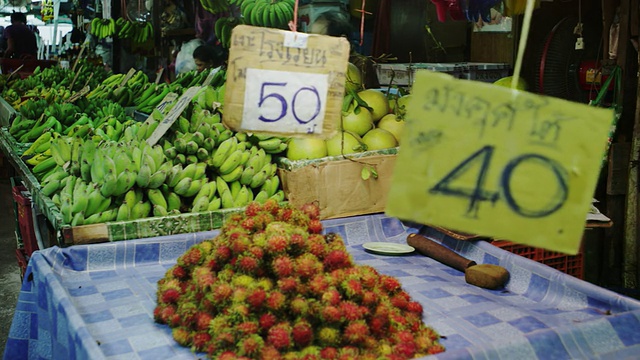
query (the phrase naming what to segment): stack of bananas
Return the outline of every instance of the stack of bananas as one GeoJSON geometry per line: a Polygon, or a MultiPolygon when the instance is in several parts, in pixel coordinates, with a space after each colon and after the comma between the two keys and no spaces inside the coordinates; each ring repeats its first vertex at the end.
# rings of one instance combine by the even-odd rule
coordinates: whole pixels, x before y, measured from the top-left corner
{"type": "Polygon", "coordinates": [[[214,31],[217,38],[220,42],[221,46],[225,48],[230,48],[231,33],[232,29],[236,26],[245,23],[243,18],[233,17],[223,17],[216,20],[214,27],[214,31]]]}
{"type": "Polygon", "coordinates": [[[117,103],[123,107],[133,106],[135,102],[143,93],[151,85],[147,76],[143,71],[139,70],[125,83],[121,87],[120,84],[126,75],[122,74],[116,74],[112,75],[106,79],[97,87],[87,95],[87,99],[105,99],[117,103]]]}
{"type": "Polygon", "coordinates": [[[207,11],[212,14],[216,14],[228,11],[229,9],[230,1],[228,0],[200,0],[200,2],[203,8],[207,11]]]}
{"type": "Polygon", "coordinates": [[[132,22],[121,17],[116,20],[116,36],[121,39],[130,39],[137,43],[146,43],[150,39],[154,39],[154,30],[153,26],[151,22],[132,22]]]}
{"type": "Polygon", "coordinates": [[[92,20],[91,24],[91,28],[90,30],[92,35],[96,36],[98,39],[102,39],[106,38],[111,37],[116,34],[116,24],[114,18],[105,19],[97,18],[97,17],[92,20]]]}
{"type": "Polygon", "coordinates": [[[240,6],[241,12],[246,22],[250,25],[283,29],[288,29],[288,24],[293,18],[294,0],[236,0],[235,3],[240,6]]]}

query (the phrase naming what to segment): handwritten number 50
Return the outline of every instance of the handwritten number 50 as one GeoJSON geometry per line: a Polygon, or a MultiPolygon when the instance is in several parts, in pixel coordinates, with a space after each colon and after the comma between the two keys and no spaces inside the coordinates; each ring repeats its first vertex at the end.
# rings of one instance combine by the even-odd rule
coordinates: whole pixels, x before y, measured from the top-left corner
{"type": "Polygon", "coordinates": [[[284,96],[276,92],[278,87],[283,88],[289,84],[285,82],[264,82],[261,87],[260,96],[258,107],[262,108],[266,101],[270,98],[277,102],[275,105],[271,104],[270,108],[279,107],[280,108],[280,112],[278,116],[274,118],[268,118],[262,115],[258,116],[260,120],[266,122],[276,122],[286,117],[289,109],[289,102],[291,105],[291,113],[297,122],[301,124],[306,124],[314,120],[319,115],[321,108],[321,100],[318,91],[315,87],[301,87],[295,92],[290,101],[287,101],[284,96]],[[296,111],[297,108],[296,103],[299,95],[304,92],[310,92],[314,95],[316,100],[314,113],[307,119],[301,119],[298,111],[296,111]],[[267,94],[267,87],[277,87],[267,94]]]}
{"type": "Polygon", "coordinates": [[[494,146],[485,146],[471,155],[455,167],[431,189],[429,193],[465,198],[469,200],[467,214],[477,218],[480,203],[487,201],[494,203],[502,198],[512,211],[524,217],[537,218],[548,216],[561,208],[568,198],[568,174],[561,164],[544,156],[536,154],[523,154],[511,160],[502,171],[498,185],[501,191],[490,191],[485,188],[486,177],[489,169],[494,150],[494,146]],[[534,163],[540,165],[545,169],[553,174],[556,181],[556,194],[549,199],[539,199],[546,204],[537,209],[527,208],[518,203],[512,192],[511,182],[514,169],[524,163],[534,163]],[[454,187],[453,182],[479,164],[479,171],[472,189],[465,186],[454,187]]]}

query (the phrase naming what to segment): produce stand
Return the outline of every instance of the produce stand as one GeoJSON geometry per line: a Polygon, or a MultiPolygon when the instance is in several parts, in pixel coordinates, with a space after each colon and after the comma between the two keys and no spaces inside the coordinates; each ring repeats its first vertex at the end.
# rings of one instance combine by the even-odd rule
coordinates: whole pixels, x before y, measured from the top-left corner
{"type": "MultiPolygon", "coordinates": [[[[408,293],[423,305],[425,322],[444,337],[441,341],[448,350],[432,358],[443,359],[516,358],[523,359],[576,358],[633,358],[640,350],[640,302],[616,294],[497,248],[483,241],[460,241],[429,227],[411,227],[382,214],[323,221],[326,231],[340,233],[356,263],[370,265],[382,273],[397,277],[408,293]],[[363,250],[362,243],[370,241],[406,242],[407,233],[419,232],[477,262],[498,264],[507,268],[513,276],[504,289],[488,290],[466,284],[462,273],[421,255],[393,256],[376,255],[363,250]]],[[[217,230],[105,244],[81,245],[61,249],[56,247],[35,253],[29,264],[10,331],[5,358],[97,359],[120,358],[156,359],[160,358],[187,359],[205,356],[178,345],[172,338],[169,326],[154,324],[152,313],[156,302],[156,283],[181,254],[194,244],[216,236],[217,230]]]]}

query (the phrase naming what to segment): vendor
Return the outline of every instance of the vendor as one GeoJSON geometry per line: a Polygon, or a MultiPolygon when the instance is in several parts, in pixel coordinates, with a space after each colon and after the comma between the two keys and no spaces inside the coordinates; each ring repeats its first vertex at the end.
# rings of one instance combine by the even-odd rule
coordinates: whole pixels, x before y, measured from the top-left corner
{"type": "Polygon", "coordinates": [[[26,59],[27,58],[37,58],[37,43],[36,36],[32,30],[26,25],[26,15],[23,13],[12,13],[10,18],[12,24],[5,29],[4,34],[7,44],[7,48],[4,55],[5,59],[10,57],[26,59]]]}
{"type": "Polygon", "coordinates": [[[194,61],[198,72],[204,71],[208,69],[212,69],[224,66],[227,60],[227,53],[223,48],[219,46],[201,45],[194,50],[193,55],[194,61]]]}

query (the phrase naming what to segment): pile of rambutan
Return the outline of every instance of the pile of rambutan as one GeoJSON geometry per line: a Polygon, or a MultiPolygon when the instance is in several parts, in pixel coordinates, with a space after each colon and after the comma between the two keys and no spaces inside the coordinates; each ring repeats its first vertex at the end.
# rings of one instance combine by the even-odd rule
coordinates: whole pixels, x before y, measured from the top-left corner
{"type": "Polygon", "coordinates": [[[405,292],[396,278],[382,274],[372,267],[356,265],[338,234],[323,234],[317,206],[310,204],[298,209],[268,200],[265,204],[251,203],[242,214],[233,215],[224,225],[218,237],[193,246],[183,254],[158,283],[157,300],[154,316],[156,322],[171,326],[174,340],[196,352],[206,352],[212,359],[405,359],[443,352],[438,334],[422,322],[423,307],[405,292]]]}

